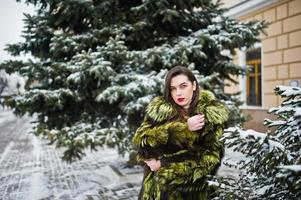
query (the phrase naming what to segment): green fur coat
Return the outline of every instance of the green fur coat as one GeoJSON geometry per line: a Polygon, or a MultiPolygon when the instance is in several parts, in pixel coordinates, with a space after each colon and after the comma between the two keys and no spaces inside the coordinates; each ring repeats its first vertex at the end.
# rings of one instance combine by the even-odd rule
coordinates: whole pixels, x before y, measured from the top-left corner
{"type": "Polygon", "coordinates": [[[223,150],[223,145],[219,140],[223,133],[224,125],[228,118],[228,112],[226,108],[223,104],[217,102],[214,96],[210,91],[200,91],[199,100],[194,115],[203,113],[205,116],[205,126],[199,131],[189,131],[186,120],[169,121],[171,117],[177,115],[171,104],[165,101],[163,97],[157,97],[152,100],[148,106],[145,119],[141,125],[137,130],[133,138],[133,144],[137,151],[139,160],[143,160],[153,158],[161,160],[161,168],[155,172],[150,171],[149,167],[145,164],[145,171],[139,199],[144,200],[161,200],[165,199],[180,200],[190,200],[194,199],[198,200],[209,199],[210,194],[206,179],[206,175],[214,173],[221,161],[221,153],[223,150]]]}

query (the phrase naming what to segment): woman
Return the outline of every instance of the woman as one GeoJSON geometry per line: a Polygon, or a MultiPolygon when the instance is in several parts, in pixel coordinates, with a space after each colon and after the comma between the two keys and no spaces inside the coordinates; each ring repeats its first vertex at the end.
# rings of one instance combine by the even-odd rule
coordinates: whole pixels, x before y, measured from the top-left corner
{"type": "Polygon", "coordinates": [[[152,100],[148,106],[145,118],[143,122],[136,132],[133,138],[133,143],[138,152],[138,159],[145,163],[145,171],[139,199],[148,200],[160,200],[164,199],[173,200],[201,200],[209,198],[209,188],[206,181],[206,175],[212,174],[216,170],[220,163],[223,146],[219,140],[223,132],[224,123],[228,120],[228,112],[224,105],[217,102],[213,94],[208,91],[199,91],[199,87],[196,79],[192,72],[186,68],[181,66],[177,66],[168,71],[165,81],[165,86],[164,97],[157,97],[152,100]]]}

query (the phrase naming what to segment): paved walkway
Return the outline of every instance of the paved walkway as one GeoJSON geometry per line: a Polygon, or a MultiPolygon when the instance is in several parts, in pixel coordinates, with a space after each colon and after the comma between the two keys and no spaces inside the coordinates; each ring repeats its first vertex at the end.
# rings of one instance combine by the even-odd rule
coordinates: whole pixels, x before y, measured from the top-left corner
{"type": "MultiPolygon", "coordinates": [[[[62,149],[55,149],[53,145],[47,145],[47,141],[30,134],[31,126],[29,118],[17,118],[9,111],[0,108],[0,200],[131,200],[136,199],[142,178],[141,170],[130,170],[123,168],[127,158],[121,158],[114,149],[100,149],[96,152],[87,151],[85,156],[82,160],[69,164],[61,160],[62,153],[62,149]]],[[[220,175],[238,178],[238,171],[234,169],[222,166],[219,171],[220,175]]],[[[226,158],[239,159],[240,155],[226,149],[226,158]]]]}
{"type": "Polygon", "coordinates": [[[28,118],[16,118],[11,112],[0,110],[0,200],[84,200],[94,200],[98,199],[105,200],[124,200],[129,200],[137,198],[140,182],[142,177],[142,173],[124,174],[112,169],[121,169],[126,159],[118,156],[116,150],[112,149],[100,149],[96,152],[86,151],[87,155],[82,160],[69,164],[61,160],[62,150],[55,149],[53,145],[47,145],[47,142],[29,133],[31,129],[31,125],[28,118]]]}

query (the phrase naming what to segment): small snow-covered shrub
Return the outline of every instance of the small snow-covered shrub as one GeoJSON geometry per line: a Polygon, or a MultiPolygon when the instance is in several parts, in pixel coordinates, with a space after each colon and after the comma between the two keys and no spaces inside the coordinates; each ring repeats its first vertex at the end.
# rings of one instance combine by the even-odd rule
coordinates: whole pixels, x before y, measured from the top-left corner
{"type": "Polygon", "coordinates": [[[219,180],[219,188],[216,199],[273,199],[281,200],[300,199],[301,195],[301,104],[301,87],[277,86],[275,89],[275,93],[285,99],[280,106],[269,110],[269,113],[275,114],[279,119],[273,120],[265,119],[264,124],[270,127],[276,127],[275,131],[269,131],[266,133],[259,133],[251,130],[245,131],[238,128],[232,128],[226,129],[224,138],[226,146],[244,154],[246,157],[239,162],[231,165],[235,165],[241,170],[239,180],[223,178],[219,180]]]}

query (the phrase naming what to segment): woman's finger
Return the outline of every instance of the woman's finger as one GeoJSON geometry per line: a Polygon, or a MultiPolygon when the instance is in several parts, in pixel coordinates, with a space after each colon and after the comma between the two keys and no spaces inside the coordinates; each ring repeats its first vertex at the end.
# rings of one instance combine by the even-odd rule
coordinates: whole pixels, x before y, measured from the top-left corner
{"type": "Polygon", "coordinates": [[[205,123],[205,120],[203,119],[199,119],[201,120],[198,120],[197,119],[196,124],[205,123]]]}
{"type": "Polygon", "coordinates": [[[202,115],[197,115],[196,114],[195,119],[203,119],[205,117],[202,115]]]}

